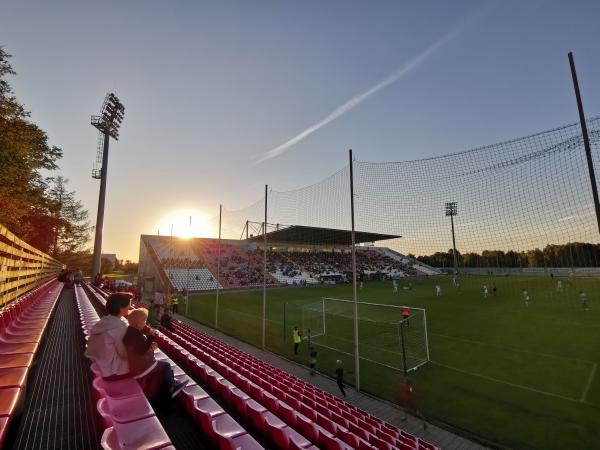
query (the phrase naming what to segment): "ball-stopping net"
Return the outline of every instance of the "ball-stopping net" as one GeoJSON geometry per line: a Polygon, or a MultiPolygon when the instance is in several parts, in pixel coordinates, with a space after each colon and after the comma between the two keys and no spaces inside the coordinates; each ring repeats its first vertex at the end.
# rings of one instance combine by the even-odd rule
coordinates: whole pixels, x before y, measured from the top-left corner
{"type": "MultiPolygon", "coordinates": [[[[427,335],[426,310],[419,308],[408,308],[409,314],[408,318],[403,317],[402,312],[403,307],[394,305],[365,302],[361,301],[358,305],[359,333],[359,352],[361,360],[396,370],[407,372],[418,368],[429,360],[429,352],[427,335]]],[[[350,300],[323,297],[320,301],[304,305],[301,310],[301,328],[304,332],[304,339],[309,345],[326,349],[353,357],[353,331],[354,303],[350,300]]]]}

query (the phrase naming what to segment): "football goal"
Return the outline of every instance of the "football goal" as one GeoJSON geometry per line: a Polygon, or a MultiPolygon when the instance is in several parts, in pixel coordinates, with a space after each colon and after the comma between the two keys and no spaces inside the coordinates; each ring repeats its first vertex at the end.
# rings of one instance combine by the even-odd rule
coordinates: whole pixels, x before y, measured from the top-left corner
{"type": "MultiPolygon", "coordinates": [[[[426,314],[425,309],[409,307],[408,319],[402,316],[402,306],[364,302],[358,302],[359,335],[359,359],[401,371],[408,372],[416,369],[429,361],[426,314]]],[[[301,312],[301,326],[303,337],[310,345],[329,349],[350,356],[354,356],[353,339],[354,302],[350,300],[323,297],[320,301],[303,305],[301,312]]]]}

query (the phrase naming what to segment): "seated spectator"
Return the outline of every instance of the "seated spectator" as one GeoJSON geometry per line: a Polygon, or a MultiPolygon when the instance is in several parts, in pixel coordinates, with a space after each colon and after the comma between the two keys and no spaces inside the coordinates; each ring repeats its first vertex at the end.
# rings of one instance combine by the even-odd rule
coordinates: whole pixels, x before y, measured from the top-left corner
{"type": "Polygon", "coordinates": [[[175,329],[172,324],[172,315],[171,311],[167,310],[165,310],[161,317],[160,322],[161,327],[162,327],[171,332],[175,332],[175,329]]]}
{"type": "Polygon", "coordinates": [[[131,294],[119,292],[111,294],[107,299],[106,308],[107,315],[103,316],[91,329],[85,356],[97,364],[104,380],[111,381],[121,379],[129,376],[129,369],[126,349],[123,344],[123,338],[127,330],[128,323],[125,319],[129,313],[131,294]]]}
{"type": "Polygon", "coordinates": [[[152,335],[147,335],[143,333],[148,315],[148,310],[144,308],[132,310],[128,316],[129,327],[127,327],[123,342],[127,352],[130,374],[137,380],[149,401],[158,406],[166,406],[166,402],[169,398],[174,398],[187,384],[189,379],[179,383],[175,381],[172,369],[167,361],[157,361],[154,356],[154,351],[157,347],[152,335]]]}
{"type": "Polygon", "coordinates": [[[150,327],[155,328],[159,328],[160,326],[160,321],[161,317],[160,310],[160,306],[156,305],[154,305],[150,310],[149,314],[148,315],[148,323],[150,327]]]}

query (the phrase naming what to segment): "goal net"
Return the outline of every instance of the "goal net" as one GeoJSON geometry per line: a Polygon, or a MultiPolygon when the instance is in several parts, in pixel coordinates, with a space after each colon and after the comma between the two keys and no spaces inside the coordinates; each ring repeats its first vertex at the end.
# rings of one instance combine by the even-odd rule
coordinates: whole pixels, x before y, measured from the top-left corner
{"type": "MultiPolygon", "coordinates": [[[[402,306],[372,303],[360,301],[358,305],[359,339],[359,354],[361,361],[366,361],[404,372],[414,370],[429,361],[429,352],[427,335],[426,314],[425,309],[409,307],[408,320],[402,317],[402,306]]],[[[320,301],[304,305],[301,310],[301,324],[304,338],[310,345],[325,348],[343,354],[354,356],[354,325],[354,302],[350,300],[323,297],[320,301]]]]}

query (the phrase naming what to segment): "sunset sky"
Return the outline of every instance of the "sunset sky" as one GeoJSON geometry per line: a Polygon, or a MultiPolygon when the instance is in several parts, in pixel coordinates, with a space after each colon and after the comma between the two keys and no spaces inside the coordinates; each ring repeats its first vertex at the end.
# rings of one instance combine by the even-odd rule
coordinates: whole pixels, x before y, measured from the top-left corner
{"type": "Polygon", "coordinates": [[[99,182],[90,177],[96,153],[97,131],[89,123],[91,114],[97,114],[106,92],[115,92],[127,107],[119,141],[111,143],[103,252],[117,254],[119,258],[137,260],[140,234],[169,234],[173,223],[175,235],[215,235],[209,219],[218,213],[220,202],[229,210],[242,208],[263,196],[265,183],[280,191],[312,184],[347,165],[347,149],[353,148],[357,158],[364,161],[403,161],[461,151],[578,121],[567,59],[568,50],[575,54],[587,116],[600,114],[599,1],[443,1],[433,2],[375,1],[175,1],[88,2],[57,0],[51,2],[5,1],[0,18],[0,42],[11,55],[17,76],[9,78],[18,98],[32,113],[32,120],[49,133],[50,143],[64,149],[61,171],[90,212],[91,223],[95,223],[99,182]]]}

